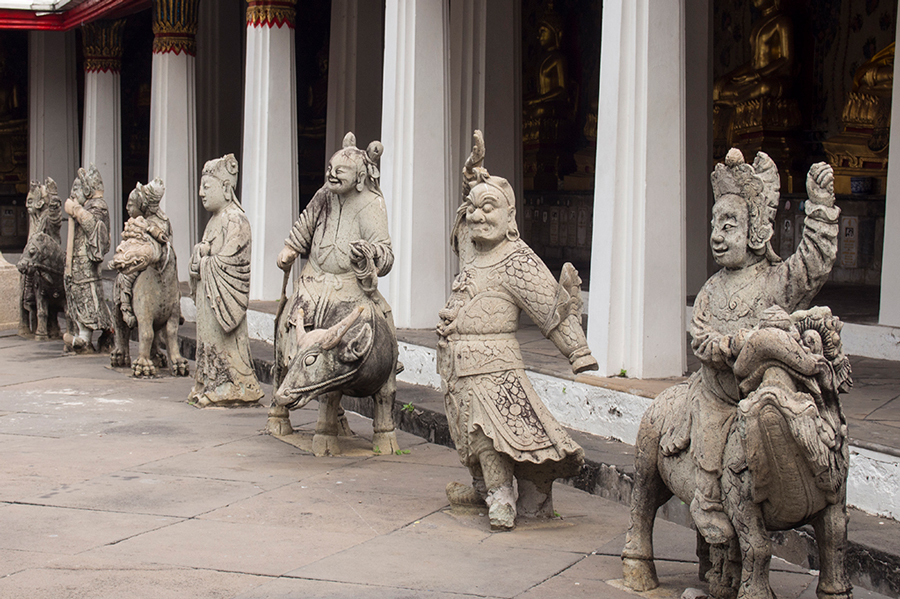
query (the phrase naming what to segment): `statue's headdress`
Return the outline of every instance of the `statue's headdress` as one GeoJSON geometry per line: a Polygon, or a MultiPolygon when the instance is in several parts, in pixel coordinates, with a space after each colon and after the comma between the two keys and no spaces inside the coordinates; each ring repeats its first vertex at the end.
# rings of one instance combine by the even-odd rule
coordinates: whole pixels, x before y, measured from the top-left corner
{"type": "Polygon", "coordinates": [[[752,165],[746,164],[742,153],[736,148],[732,148],[727,154],[724,163],[717,164],[710,177],[716,202],[726,195],[735,195],[744,199],[748,207],[749,220],[748,245],[756,255],[765,255],[770,262],[780,262],[781,258],[777,256],[771,246],[776,214],[780,198],[780,178],[774,161],[764,152],[758,152],[752,165]]]}
{"type": "Polygon", "coordinates": [[[231,192],[231,196],[237,206],[243,210],[236,193],[236,188],[238,173],[238,163],[233,153],[224,156],[220,158],[207,161],[203,167],[201,175],[208,175],[220,180],[223,184],[227,183],[231,192]]]}
{"type": "Polygon", "coordinates": [[[563,29],[563,22],[561,18],[554,8],[553,4],[553,0],[549,0],[542,13],[538,23],[538,27],[546,27],[555,37],[557,47],[562,43],[563,29]]]}
{"type": "Polygon", "coordinates": [[[137,188],[143,196],[147,208],[153,211],[157,209],[165,192],[165,186],[162,180],[158,176],[148,183],[143,185],[139,183],[137,188]]]}
{"type": "Polygon", "coordinates": [[[44,186],[46,190],[47,195],[52,197],[58,195],[58,188],[57,184],[54,179],[49,176],[45,178],[44,186]]]}
{"type": "Polygon", "coordinates": [[[372,141],[368,146],[366,150],[359,149],[356,145],[356,137],[352,132],[348,132],[344,137],[342,143],[342,149],[335,153],[343,156],[356,160],[365,172],[365,182],[358,183],[358,191],[362,191],[361,184],[365,185],[378,195],[383,197],[380,187],[380,159],[384,151],[383,144],[379,141],[372,141]]]}
{"type": "MultiPolygon", "coordinates": [[[[504,178],[490,175],[487,169],[483,167],[485,152],[483,133],[476,129],[473,135],[474,145],[472,151],[463,168],[463,200],[458,209],[451,235],[451,247],[458,255],[460,251],[458,238],[468,209],[472,202],[471,193],[475,188],[482,185],[497,191],[499,196],[506,201],[508,208],[515,209],[516,205],[514,190],[508,181],[504,178]]],[[[511,218],[509,222],[509,229],[506,237],[511,241],[519,239],[519,233],[515,219],[511,218]]]]}
{"type": "Polygon", "coordinates": [[[104,187],[101,175],[94,163],[91,163],[88,169],[80,168],[78,171],[78,175],[81,180],[83,190],[85,198],[99,197],[103,195],[104,187]]]}

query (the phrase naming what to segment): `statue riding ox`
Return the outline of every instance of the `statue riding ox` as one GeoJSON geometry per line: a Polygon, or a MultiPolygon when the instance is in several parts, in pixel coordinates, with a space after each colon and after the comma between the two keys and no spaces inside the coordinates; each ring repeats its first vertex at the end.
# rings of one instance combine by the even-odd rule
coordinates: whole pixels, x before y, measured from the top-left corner
{"type": "Polygon", "coordinates": [[[65,254],[59,242],[43,231],[37,231],[30,236],[17,267],[22,275],[22,294],[20,306],[20,322],[19,335],[25,337],[33,337],[38,340],[45,340],[62,337],[58,321],[58,314],[66,312],[66,301],[64,280],[65,254]]]}
{"type": "Polygon", "coordinates": [[[335,312],[347,315],[328,328],[305,330],[303,309],[298,309],[291,317],[294,334],[286,356],[287,370],[274,396],[274,405],[291,410],[301,408],[314,398],[319,400],[319,410],[313,443],[313,453],[318,456],[340,454],[339,436],[350,434],[340,403],[343,395],[374,398],[373,449],[390,454],[398,448],[392,412],[396,389],[396,369],[398,354],[395,338],[387,322],[374,306],[349,306],[335,312]]]}
{"type": "MultiPolygon", "coordinates": [[[[719,545],[710,545],[698,534],[698,555],[709,551],[711,564],[701,565],[701,574],[710,582],[710,596],[719,599],[775,599],[769,581],[771,546],[769,531],[785,530],[811,523],[815,530],[819,554],[818,599],[849,599],[853,596],[843,561],[847,538],[846,485],[848,465],[848,435],[838,396],[852,385],[849,361],[842,351],[840,335],[842,323],[825,307],[789,314],[774,306],[746,338],[733,367],[742,394],[728,428],[721,479],[724,511],[737,536],[719,545]]],[[[641,421],[636,449],[635,476],[629,527],[623,554],[625,585],[642,592],[659,586],[653,558],[652,532],[656,510],[673,495],[689,504],[695,493],[695,465],[688,453],[689,436],[674,434],[683,440],[672,445],[672,431],[690,429],[692,409],[688,389],[697,383],[696,374],[688,381],[670,388],[657,397],[641,421]]]]}
{"type": "Polygon", "coordinates": [[[169,243],[161,244],[140,228],[141,217],[129,220],[123,240],[116,249],[115,255],[109,266],[119,272],[116,283],[116,297],[114,314],[115,336],[115,346],[110,355],[111,366],[132,366],[134,377],[155,376],[157,367],[166,367],[166,359],[159,347],[161,339],[165,338],[169,366],[175,376],[188,376],[188,361],[179,353],[178,328],[181,322],[180,301],[175,255],[169,243]],[[121,278],[139,272],[132,288],[131,306],[132,312],[124,311],[122,305],[121,278]],[[139,357],[131,363],[129,341],[134,326],[138,328],[139,357]]]}

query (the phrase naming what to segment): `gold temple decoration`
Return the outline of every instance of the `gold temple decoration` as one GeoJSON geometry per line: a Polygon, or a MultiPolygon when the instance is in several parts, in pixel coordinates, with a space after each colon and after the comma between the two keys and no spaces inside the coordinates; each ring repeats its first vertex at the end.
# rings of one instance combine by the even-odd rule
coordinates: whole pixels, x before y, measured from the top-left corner
{"type": "Polygon", "coordinates": [[[198,25],[198,8],[199,0],[153,0],[153,20],[152,27],[154,38],[152,49],[153,53],[159,54],[171,52],[177,54],[183,51],[190,56],[196,56],[196,36],[198,25]]]}
{"type": "Polygon", "coordinates": [[[125,19],[113,21],[96,21],[82,25],[82,37],[84,60],[84,72],[106,72],[119,73],[121,66],[121,60],[123,48],[123,34],[125,19]]]}
{"type": "Polygon", "coordinates": [[[879,185],[878,192],[883,193],[887,177],[888,149],[895,43],[891,43],[876,54],[856,71],[851,91],[842,112],[843,132],[823,142],[828,161],[834,168],[836,193],[846,194],[853,192],[852,179],[861,178],[863,187],[855,191],[864,192],[874,179],[879,185]]]}
{"type": "Polygon", "coordinates": [[[778,164],[786,166],[781,171],[783,191],[792,191],[793,186],[791,165],[798,156],[799,143],[795,136],[801,124],[800,108],[793,92],[793,81],[796,76],[797,65],[794,47],[792,19],[782,8],[782,0],[753,0],[754,6],[762,11],[762,17],[753,25],[749,38],[751,49],[751,60],[715,80],[713,92],[713,116],[714,156],[723,156],[730,147],[737,147],[750,156],[761,150],[767,152],[778,164]]]}
{"type": "Polygon", "coordinates": [[[280,28],[285,25],[293,30],[295,24],[296,0],[248,0],[248,4],[246,16],[247,25],[258,27],[263,26],[280,28]]]}

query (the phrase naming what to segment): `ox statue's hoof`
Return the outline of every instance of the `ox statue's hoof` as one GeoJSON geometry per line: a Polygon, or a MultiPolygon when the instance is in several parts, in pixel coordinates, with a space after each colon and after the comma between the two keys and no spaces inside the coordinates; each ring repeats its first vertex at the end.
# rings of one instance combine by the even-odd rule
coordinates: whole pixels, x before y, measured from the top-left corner
{"type": "Polygon", "coordinates": [[[374,433],[373,442],[373,451],[374,451],[383,455],[390,455],[400,450],[395,431],[388,432],[374,433]]]}
{"type": "Polygon", "coordinates": [[[131,365],[130,355],[125,351],[118,349],[114,349],[110,354],[110,362],[112,367],[127,367],[131,365]]]}
{"type": "Polygon", "coordinates": [[[623,557],[623,566],[624,584],[633,590],[640,592],[656,589],[659,585],[658,577],[655,568],[655,564],[653,560],[623,557]]]}
{"type": "Polygon", "coordinates": [[[314,455],[318,457],[339,455],[341,452],[338,436],[334,435],[326,435],[316,433],[313,438],[312,448],[314,455]]]}
{"type": "Polygon", "coordinates": [[[286,407],[273,404],[270,407],[266,427],[266,433],[275,436],[285,436],[293,434],[294,431],[291,425],[290,420],[289,411],[286,407]]]}

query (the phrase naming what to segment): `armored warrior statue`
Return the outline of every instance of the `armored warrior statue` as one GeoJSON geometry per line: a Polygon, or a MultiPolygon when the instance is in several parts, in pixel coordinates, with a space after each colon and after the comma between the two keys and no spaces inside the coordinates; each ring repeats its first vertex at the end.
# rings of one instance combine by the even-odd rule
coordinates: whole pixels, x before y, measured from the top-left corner
{"type": "Polygon", "coordinates": [[[520,313],[523,309],[570,362],[575,374],[598,367],[587,345],[581,325],[580,277],[570,263],[565,264],[558,284],[542,261],[519,237],[515,219],[515,197],[508,180],[490,175],[483,167],[484,145],[480,130],[475,132],[475,146],[464,168],[463,198],[451,235],[451,245],[460,257],[460,270],[445,308],[440,311],[438,360],[449,426],[462,463],[468,467],[473,477],[472,487],[450,482],[446,491],[452,505],[488,503],[491,527],[500,531],[514,528],[517,515],[536,517],[552,517],[552,484],[556,478],[576,475],[583,462],[583,452],[548,411],[527,379],[516,335],[520,313]],[[513,486],[514,477],[518,483],[518,498],[513,486]]]}
{"type": "Polygon", "coordinates": [[[110,312],[105,300],[100,272],[103,259],[110,247],[110,237],[108,208],[103,195],[103,184],[99,171],[92,163],[89,169],[80,168],[74,181],[70,195],[63,207],[71,219],[69,232],[70,236],[66,267],[66,292],[70,319],[77,330],[70,331],[64,336],[67,350],[81,351],[93,351],[92,338],[93,331],[102,331],[98,342],[100,351],[108,350],[112,340],[112,321],[110,312]]]}

